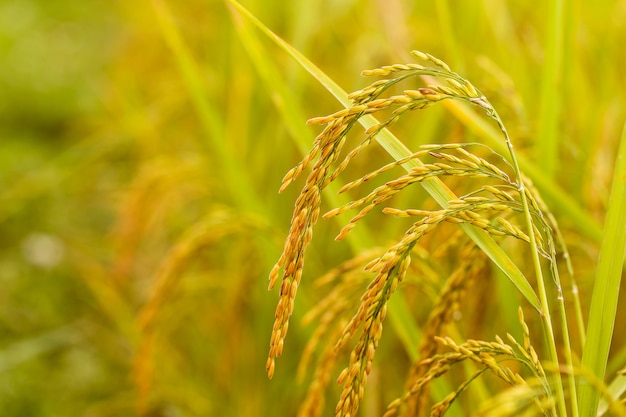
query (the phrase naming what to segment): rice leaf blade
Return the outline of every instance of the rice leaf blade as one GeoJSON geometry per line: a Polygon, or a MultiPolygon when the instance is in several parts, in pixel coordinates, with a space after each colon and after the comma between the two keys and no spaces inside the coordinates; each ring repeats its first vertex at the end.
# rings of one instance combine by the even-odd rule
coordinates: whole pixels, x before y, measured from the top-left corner
{"type": "MultiPolygon", "coordinates": [[[[623,270],[623,264],[626,251],[626,127],[625,125],[616,161],[612,186],[606,218],[604,235],[602,241],[590,308],[586,341],[583,351],[581,367],[593,373],[600,381],[604,381],[609,352],[614,329],[619,291],[623,270]]],[[[579,409],[581,415],[590,416],[596,415],[600,394],[592,386],[581,380],[579,409]]]]}

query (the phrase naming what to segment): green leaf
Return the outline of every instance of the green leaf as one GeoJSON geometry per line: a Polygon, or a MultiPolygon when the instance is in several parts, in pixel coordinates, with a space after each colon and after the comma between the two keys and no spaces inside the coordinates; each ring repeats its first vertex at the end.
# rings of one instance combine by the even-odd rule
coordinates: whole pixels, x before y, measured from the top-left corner
{"type": "MultiPolygon", "coordinates": [[[[609,351],[613,334],[619,291],[623,270],[623,264],[626,251],[626,125],[625,125],[616,162],[604,231],[591,302],[586,342],[583,351],[581,367],[595,375],[600,381],[604,381],[609,351]]],[[[598,408],[600,393],[582,379],[580,385],[580,399],[579,408],[581,416],[595,416],[598,408]]]]}

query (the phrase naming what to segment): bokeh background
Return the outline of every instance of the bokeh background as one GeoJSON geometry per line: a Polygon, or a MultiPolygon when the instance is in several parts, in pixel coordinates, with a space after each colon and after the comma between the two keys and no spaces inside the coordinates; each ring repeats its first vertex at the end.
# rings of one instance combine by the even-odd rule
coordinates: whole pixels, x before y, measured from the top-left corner
{"type": "MultiPolygon", "coordinates": [[[[326,293],[309,282],[352,256],[348,244],[332,242],[341,225],[322,221],[311,248],[293,322],[273,380],[266,378],[265,364],[277,293],[267,293],[267,275],[281,251],[299,184],[278,195],[282,176],[301,158],[320,128],[305,126],[305,119],[334,112],[341,107],[319,83],[225,2],[216,0],[148,1],[1,0],[0,11],[0,408],[2,416],[210,416],[295,415],[307,386],[295,376],[302,349],[314,326],[302,326],[300,317],[326,293]]],[[[415,48],[438,56],[484,91],[506,122],[519,152],[537,168],[543,178],[570,198],[566,203],[549,191],[543,196],[561,224],[576,267],[584,307],[588,302],[613,168],[614,157],[626,114],[626,2],[619,0],[516,1],[296,0],[287,2],[242,0],[243,5],[275,32],[309,58],[348,92],[369,84],[359,71],[398,62],[412,62],[408,52],[415,48]]],[[[413,121],[396,127],[409,148],[428,142],[481,140],[481,132],[443,106],[416,114],[413,121]]],[[[372,384],[391,389],[395,374],[401,379],[409,357],[391,333],[379,356],[388,379],[372,377],[372,384]]],[[[492,315],[480,334],[487,338],[515,323],[518,298],[501,314],[492,315]]],[[[377,216],[369,225],[381,245],[399,236],[403,227],[377,216]]],[[[357,165],[357,169],[370,169],[391,158],[374,146],[357,165]]],[[[383,392],[362,409],[363,415],[378,415],[388,397],[383,392]]],[[[623,362],[625,350],[616,348],[613,369],[623,362]]],[[[498,302],[479,301],[482,308],[493,313],[498,302]]],[[[422,305],[416,308],[416,320],[424,314],[422,305]]]]}

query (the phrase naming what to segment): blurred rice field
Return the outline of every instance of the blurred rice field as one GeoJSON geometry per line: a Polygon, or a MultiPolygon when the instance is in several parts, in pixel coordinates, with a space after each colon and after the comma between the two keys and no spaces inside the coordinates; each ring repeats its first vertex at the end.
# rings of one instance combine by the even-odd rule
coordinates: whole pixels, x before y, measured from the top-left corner
{"type": "MultiPolygon", "coordinates": [[[[328,291],[313,284],[315,279],[355,255],[353,246],[332,240],[346,219],[321,221],[308,255],[304,276],[285,348],[272,380],[267,379],[265,364],[278,293],[267,291],[267,275],[281,252],[301,182],[278,194],[283,175],[307,152],[320,128],[304,124],[308,118],[332,113],[342,107],[320,84],[225,1],[138,1],[3,0],[0,5],[0,405],[1,416],[295,416],[311,377],[296,378],[301,352],[316,326],[303,324],[301,319],[328,291]]],[[[360,70],[413,60],[408,53],[415,48],[444,59],[456,71],[480,87],[501,114],[531,176],[560,223],[574,263],[584,311],[588,305],[618,143],[626,116],[626,1],[518,1],[296,0],[286,2],[247,0],[241,4],[324,71],[348,92],[369,85],[360,70]]],[[[419,112],[393,129],[412,150],[425,143],[484,141],[490,133],[445,105],[419,112]]],[[[360,416],[382,415],[385,405],[400,391],[411,356],[390,326],[381,346],[360,416]]],[[[478,298],[470,305],[473,324],[462,330],[466,336],[492,340],[495,334],[518,333],[517,306],[524,301],[493,273],[490,300],[478,298]]],[[[403,295],[419,325],[438,286],[436,276],[452,268],[453,259],[440,259],[442,267],[403,295]]],[[[401,236],[404,225],[378,215],[364,225],[375,241],[361,241],[364,246],[385,245],[401,236]]],[[[359,159],[346,181],[393,159],[375,145],[359,159]]],[[[609,373],[626,364],[626,335],[616,332],[609,373]]],[[[331,380],[325,415],[331,415],[339,391],[331,380]]],[[[623,301],[615,329],[626,326],[623,301]]],[[[460,407],[450,415],[471,415],[460,407]]]]}

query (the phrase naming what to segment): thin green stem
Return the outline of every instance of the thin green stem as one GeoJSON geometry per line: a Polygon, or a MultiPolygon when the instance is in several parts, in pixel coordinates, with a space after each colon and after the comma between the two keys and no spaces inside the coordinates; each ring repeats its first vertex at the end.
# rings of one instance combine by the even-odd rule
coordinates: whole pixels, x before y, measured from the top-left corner
{"type": "Polygon", "coordinates": [[[574,299],[575,312],[579,335],[579,342],[581,347],[585,345],[586,337],[586,333],[584,320],[582,310],[582,306],[580,300],[579,291],[578,287],[574,281],[573,285],[572,292],[574,299]]]}
{"type": "MultiPolygon", "coordinates": [[[[560,317],[562,324],[562,333],[564,348],[563,350],[566,364],[568,371],[567,373],[568,387],[570,395],[571,411],[573,417],[579,417],[578,404],[578,398],[576,388],[576,383],[574,373],[574,369],[567,318],[563,294],[560,284],[559,284],[557,297],[560,317]]],[[[559,274],[555,257],[553,255],[550,263],[551,267],[551,272],[555,281],[555,282],[560,283],[559,274]]]]}
{"type": "MultiPolygon", "coordinates": [[[[565,240],[552,214],[548,211],[547,216],[554,228],[554,232],[557,242],[561,249],[563,254],[563,258],[565,262],[567,271],[571,282],[571,294],[574,305],[575,315],[581,349],[585,343],[585,326],[582,311],[582,307],[578,287],[576,282],[570,254],[565,243],[565,240]]],[[[557,282],[560,282],[558,275],[558,269],[555,268],[557,282]]],[[[553,262],[556,266],[556,261],[554,258],[553,262]]]]}
{"type": "MultiPolygon", "coordinates": [[[[489,103],[491,109],[489,113],[497,123],[504,136],[511,158],[511,160],[517,181],[518,190],[523,208],[526,225],[527,226],[532,259],[537,279],[538,292],[541,305],[541,310],[540,314],[543,322],[550,360],[558,366],[559,362],[554,331],[550,314],[550,308],[541,264],[535,236],[533,226],[532,216],[530,212],[529,205],[519,166],[513,146],[505,126],[493,106],[489,103]]],[[[559,408],[559,412],[562,417],[567,416],[567,409],[565,403],[565,396],[562,381],[559,375],[555,373],[552,378],[556,392],[557,404],[559,408]]],[[[558,288],[559,294],[562,289],[558,288]]]]}

